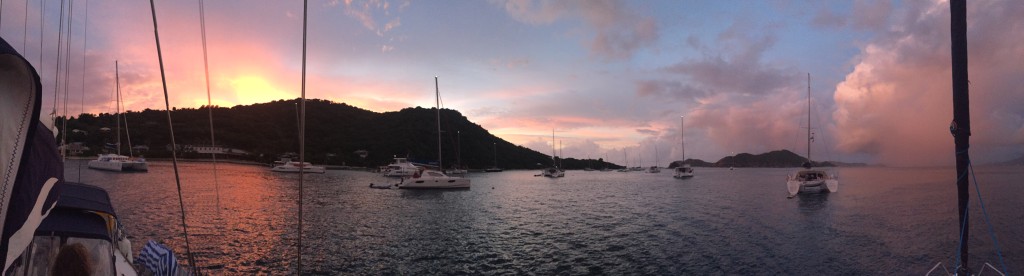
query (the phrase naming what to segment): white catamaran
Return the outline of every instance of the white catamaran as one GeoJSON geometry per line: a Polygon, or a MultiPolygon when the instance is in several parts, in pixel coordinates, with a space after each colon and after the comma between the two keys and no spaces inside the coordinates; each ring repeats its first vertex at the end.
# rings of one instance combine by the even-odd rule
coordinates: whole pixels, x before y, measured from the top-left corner
{"type": "Polygon", "coordinates": [[[681,165],[675,168],[674,178],[681,179],[686,178],[690,178],[694,176],[694,171],[689,164],[685,163],[685,141],[683,137],[684,123],[684,117],[681,117],[681,128],[680,132],[681,140],[681,144],[682,158],[681,165]]]}
{"type": "Polygon", "coordinates": [[[803,165],[804,169],[798,171],[790,175],[787,180],[787,189],[791,198],[799,193],[838,192],[839,181],[837,176],[822,169],[814,169],[812,163],[810,156],[810,144],[813,139],[810,126],[811,119],[810,118],[810,77],[808,73],[808,116],[807,139],[807,160],[803,165]]]}
{"type": "MultiPolygon", "coordinates": [[[[115,61],[116,98],[115,103],[116,130],[115,134],[117,137],[114,146],[116,148],[115,153],[100,154],[96,160],[92,160],[88,162],[88,167],[92,169],[123,172],[123,171],[144,172],[148,171],[148,164],[143,157],[136,158],[132,156],[130,138],[129,139],[129,156],[121,155],[120,149],[121,149],[120,133],[121,127],[121,118],[126,115],[120,113],[120,108],[122,101],[120,96],[121,94],[119,83],[119,78],[117,62],[115,61]]],[[[127,117],[125,117],[125,130],[128,134],[127,121],[127,117]]]]}
{"type": "Polygon", "coordinates": [[[410,179],[403,179],[401,183],[397,185],[398,188],[407,189],[467,189],[471,187],[471,183],[470,179],[466,178],[448,176],[439,169],[443,167],[441,146],[440,111],[440,102],[439,89],[437,77],[435,77],[435,82],[437,109],[438,151],[438,170],[420,168],[410,179]]]}

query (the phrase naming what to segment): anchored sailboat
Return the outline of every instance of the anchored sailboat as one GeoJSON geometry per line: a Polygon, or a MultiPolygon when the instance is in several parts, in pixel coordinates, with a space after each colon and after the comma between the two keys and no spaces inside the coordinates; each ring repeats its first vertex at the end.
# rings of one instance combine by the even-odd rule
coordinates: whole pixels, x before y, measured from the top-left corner
{"type": "Polygon", "coordinates": [[[659,160],[657,148],[657,145],[655,145],[655,149],[656,161],[654,166],[650,166],[647,171],[649,173],[660,173],[661,171],[660,167],[658,166],[659,160]]]}
{"type": "Polygon", "coordinates": [[[435,76],[436,101],[437,111],[438,151],[438,170],[426,169],[422,168],[417,172],[408,180],[403,179],[397,187],[405,189],[447,189],[470,188],[471,184],[470,179],[466,178],[448,176],[442,172],[440,168],[443,168],[441,140],[440,113],[440,101],[438,80],[435,76]]]}
{"type": "Polygon", "coordinates": [[[456,160],[456,165],[452,166],[453,167],[445,172],[449,175],[464,175],[468,173],[461,161],[461,131],[457,131],[457,137],[456,160]]]}
{"type": "Polygon", "coordinates": [[[492,168],[485,169],[485,172],[501,172],[504,170],[503,169],[497,166],[497,160],[496,147],[496,143],[493,143],[494,162],[494,166],[490,167],[492,168]]]}
{"type": "Polygon", "coordinates": [[[541,173],[542,176],[551,178],[564,177],[565,174],[563,170],[559,168],[558,163],[556,158],[557,154],[556,154],[554,130],[552,130],[552,148],[553,152],[552,157],[552,166],[548,168],[543,169],[541,173]]]}
{"type": "Polygon", "coordinates": [[[116,131],[115,130],[116,142],[112,145],[116,148],[114,153],[100,154],[96,160],[92,160],[88,162],[88,167],[92,169],[123,172],[121,171],[148,172],[148,164],[144,158],[135,158],[131,152],[131,145],[129,137],[129,156],[121,155],[121,132],[121,119],[124,115],[125,121],[125,132],[128,133],[126,115],[122,114],[120,108],[122,103],[117,62],[115,60],[115,67],[116,95],[115,103],[116,131]]]}
{"type": "Polygon", "coordinates": [[[679,167],[676,167],[675,171],[674,178],[680,179],[685,178],[690,178],[694,176],[694,171],[689,164],[685,163],[685,139],[683,138],[684,134],[684,117],[681,116],[681,126],[680,135],[681,139],[682,163],[679,167]]]}
{"type": "Polygon", "coordinates": [[[808,73],[808,115],[807,138],[807,160],[803,165],[804,169],[796,172],[788,177],[787,182],[787,187],[790,197],[794,196],[799,193],[836,192],[839,184],[838,177],[823,170],[817,169],[812,169],[813,165],[810,155],[810,144],[813,139],[810,124],[811,120],[810,115],[810,77],[808,73]]]}

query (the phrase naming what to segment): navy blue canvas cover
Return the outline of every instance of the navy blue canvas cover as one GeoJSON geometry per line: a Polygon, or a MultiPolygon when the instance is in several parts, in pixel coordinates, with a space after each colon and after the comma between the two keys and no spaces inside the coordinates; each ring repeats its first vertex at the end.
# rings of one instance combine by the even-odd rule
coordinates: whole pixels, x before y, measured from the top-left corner
{"type": "Polygon", "coordinates": [[[0,114],[0,160],[0,198],[0,222],[2,229],[0,236],[0,256],[5,259],[3,271],[7,270],[16,257],[24,251],[40,223],[56,204],[63,180],[63,164],[58,152],[53,133],[39,121],[42,97],[42,88],[38,75],[33,67],[4,40],[0,37],[0,114]]]}

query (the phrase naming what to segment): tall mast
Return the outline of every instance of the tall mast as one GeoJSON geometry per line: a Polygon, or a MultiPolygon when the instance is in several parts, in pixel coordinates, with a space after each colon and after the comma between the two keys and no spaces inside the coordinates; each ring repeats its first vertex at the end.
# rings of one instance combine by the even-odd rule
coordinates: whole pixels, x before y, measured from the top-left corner
{"type": "Polygon", "coordinates": [[[115,95],[116,93],[115,100],[115,114],[117,127],[116,128],[116,132],[117,140],[116,138],[117,155],[120,155],[121,146],[120,139],[120,97],[119,74],[118,63],[115,59],[115,95]]]}
{"type": "Polygon", "coordinates": [[[436,112],[437,122],[438,144],[438,164],[439,170],[443,170],[442,154],[441,143],[441,139],[440,116],[439,93],[438,77],[436,75],[435,78],[436,104],[437,108],[436,112]]]}
{"type": "Polygon", "coordinates": [[[461,131],[457,130],[457,149],[456,147],[457,157],[456,164],[457,166],[461,166],[463,165],[461,162],[461,131]]]}
{"type": "Polygon", "coordinates": [[[953,118],[950,129],[954,137],[957,175],[958,209],[960,224],[956,227],[960,230],[959,267],[957,274],[970,275],[968,263],[968,251],[969,223],[969,215],[967,211],[969,200],[968,180],[966,176],[968,167],[970,163],[968,151],[969,150],[970,124],[968,64],[968,59],[966,27],[966,0],[951,0],[950,4],[951,16],[951,35],[953,118]]]}
{"type": "Polygon", "coordinates": [[[493,142],[492,145],[493,145],[494,157],[494,168],[497,168],[497,163],[496,146],[496,142],[493,142]]]}
{"type": "Polygon", "coordinates": [[[680,135],[681,135],[682,160],[685,165],[685,137],[684,133],[685,129],[685,121],[684,116],[681,116],[681,131],[680,135]]]}
{"type": "Polygon", "coordinates": [[[553,128],[552,133],[552,152],[553,150],[552,159],[552,167],[557,166],[556,161],[556,157],[557,153],[555,147],[555,131],[553,128]]]}
{"type": "Polygon", "coordinates": [[[812,140],[811,133],[811,109],[810,86],[810,76],[808,72],[807,77],[807,104],[808,108],[807,110],[808,114],[807,131],[807,157],[808,167],[811,163],[810,153],[811,155],[811,146],[810,144],[812,140]]]}

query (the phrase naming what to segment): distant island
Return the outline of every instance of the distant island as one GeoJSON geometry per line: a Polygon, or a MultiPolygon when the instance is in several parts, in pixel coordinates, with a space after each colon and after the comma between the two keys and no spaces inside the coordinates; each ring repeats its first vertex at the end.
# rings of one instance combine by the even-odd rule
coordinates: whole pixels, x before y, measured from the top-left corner
{"type": "MultiPolygon", "coordinates": [[[[711,163],[698,159],[688,159],[684,161],[675,161],[670,164],[669,168],[674,168],[684,164],[688,164],[694,167],[770,167],[774,168],[791,167],[800,167],[806,160],[806,158],[787,150],[778,150],[765,153],[757,154],[742,153],[732,156],[727,156],[713,163],[711,163]]],[[[830,161],[811,161],[814,167],[854,166],[867,166],[863,163],[846,163],[830,161]]]]}

